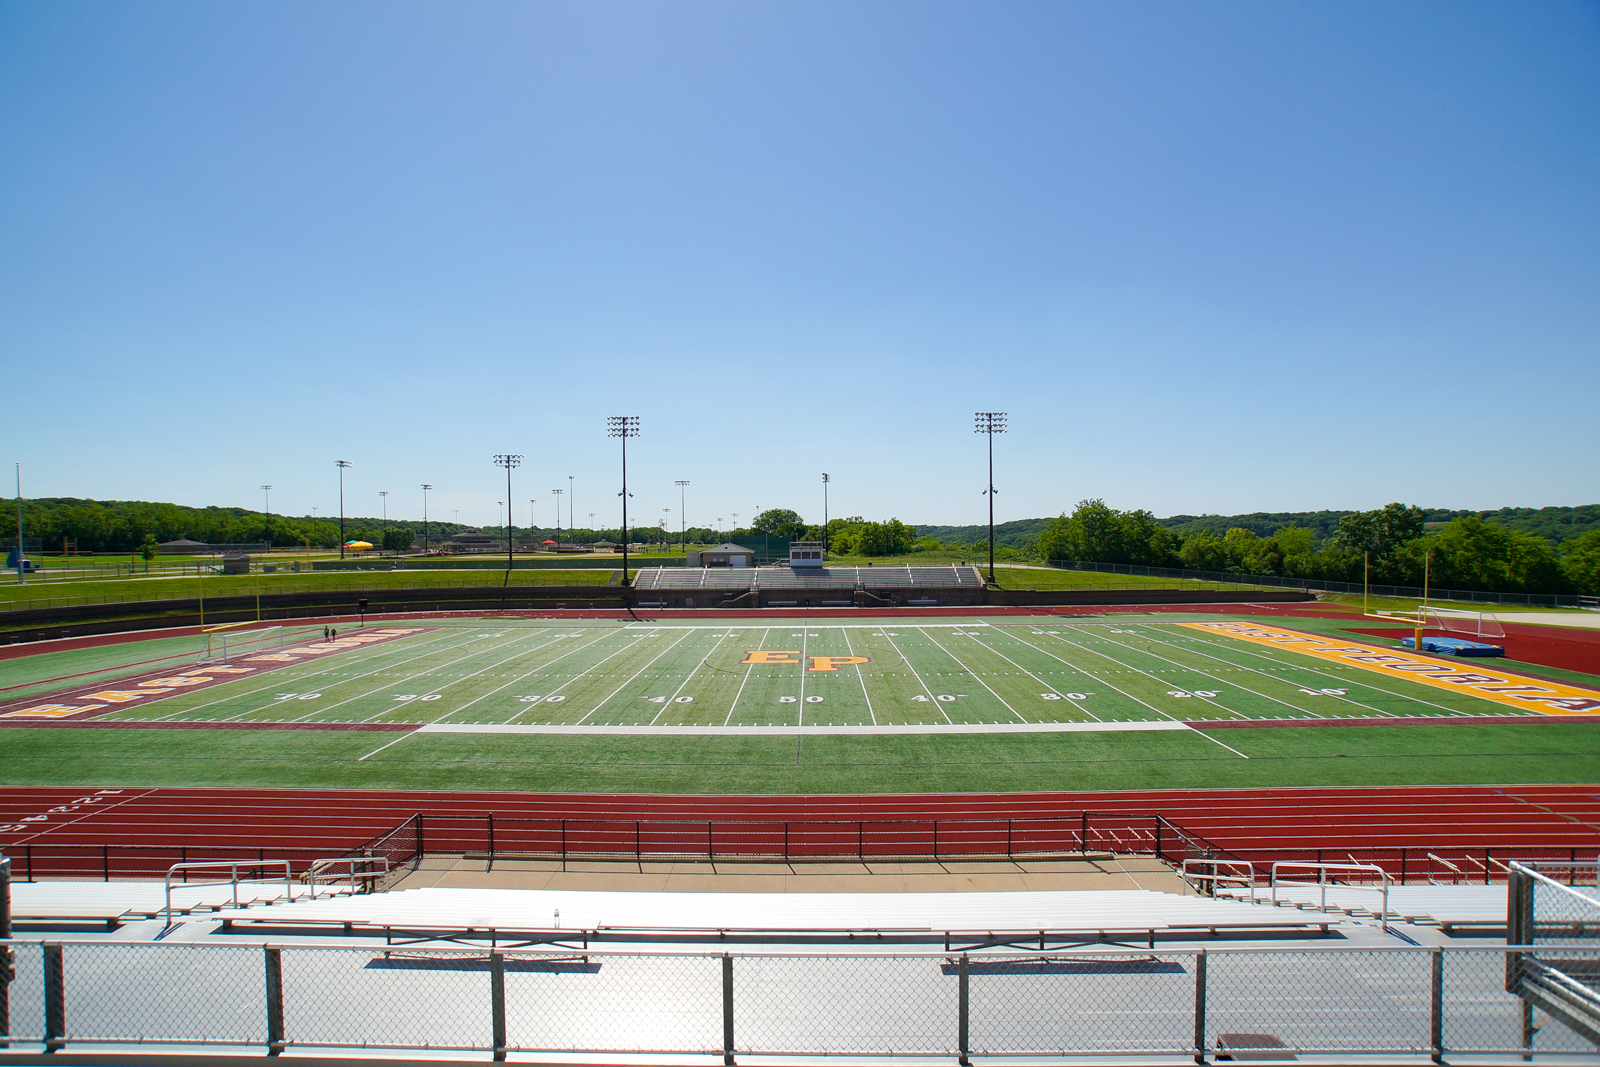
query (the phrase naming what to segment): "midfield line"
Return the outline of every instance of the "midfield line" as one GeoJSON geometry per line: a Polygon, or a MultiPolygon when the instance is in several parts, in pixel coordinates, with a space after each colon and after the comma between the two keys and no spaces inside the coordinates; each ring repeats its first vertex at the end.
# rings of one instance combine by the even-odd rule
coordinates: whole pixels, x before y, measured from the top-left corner
{"type": "Polygon", "coordinates": [[[686,631],[678,639],[670,644],[654,657],[653,657],[628,679],[609,694],[598,704],[581,718],[575,725],[580,725],[592,715],[596,713],[614,696],[633,681],[665,654],[670,651],[689,636],[693,631],[686,631]]]}
{"type": "Polygon", "coordinates": [[[952,652],[944,646],[930,637],[921,627],[917,627],[918,631],[936,647],[943,651],[976,681],[986,689],[1022,722],[1029,721],[1007,702],[991,687],[981,680],[977,672],[972,670],[952,652]]]}

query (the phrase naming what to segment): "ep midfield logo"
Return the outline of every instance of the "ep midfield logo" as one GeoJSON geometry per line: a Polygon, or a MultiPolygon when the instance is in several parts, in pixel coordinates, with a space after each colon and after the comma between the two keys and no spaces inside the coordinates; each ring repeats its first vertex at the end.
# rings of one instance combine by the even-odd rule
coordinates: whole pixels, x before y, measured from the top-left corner
{"type": "MultiPolygon", "coordinates": [[[[800,650],[751,650],[746,652],[746,658],[741,661],[741,665],[774,665],[789,664],[798,665],[801,661],[797,658],[803,654],[800,650]]],[[[805,670],[812,672],[836,672],[841,665],[858,665],[870,662],[870,658],[857,656],[807,656],[810,665],[805,670]]]]}

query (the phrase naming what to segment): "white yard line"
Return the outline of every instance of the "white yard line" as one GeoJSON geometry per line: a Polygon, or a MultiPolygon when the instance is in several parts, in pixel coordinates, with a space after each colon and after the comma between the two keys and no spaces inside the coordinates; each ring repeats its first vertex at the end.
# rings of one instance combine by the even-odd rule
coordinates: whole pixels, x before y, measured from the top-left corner
{"type": "MultiPolygon", "coordinates": [[[[1064,693],[1054,686],[1025,668],[991,646],[983,645],[984,648],[1003,659],[1034,680],[1057,694],[1065,699],[1064,693]]],[[[1070,706],[1082,711],[1097,721],[1102,721],[1099,717],[1092,712],[1082,703],[1076,701],[1072,701],[1070,706]]],[[[1027,647],[1033,648],[1033,646],[1022,643],[1027,647]]],[[[999,628],[993,628],[997,633],[999,628]]],[[[1014,635],[1006,634],[1008,637],[1014,635]]]]}
{"type": "MultiPolygon", "coordinates": [[[[444,714],[457,714],[480,701],[501,691],[544,669],[549,664],[542,664],[513,678],[458,707],[444,714]]],[[[544,649],[560,639],[558,635],[549,635],[545,641],[510,659],[514,659],[544,649]]],[[[507,660],[501,662],[511,662],[507,660]]]]}
{"type": "MultiPolygon", "coordinates": [[[[864,673],[861,669],[861,665],[856,665],[858,677],[868,709],[873,726],[877,725],[875,714],[865,680],[864,673]]],[[[854,651],[848,635],[848,630],[841,630],[847,646],[847,654],[854,658],[854,651]]]]}
{"type": "MultiPolygon", "coordinates": [[[[1274,681],[1300,688],[1295,682],[1287,678],[1256,669],[1198,649],[1187,649],[1173,642],[1164,640],[1157,636],[1147,636],[1152,640],[1177,650],[1190,651],[1236,669],[1248,671],[1274,681]]],[[[1335,700],[1345,702],[1388,717],[1400,717],[1393,713],[1368,705],[1347,696],[1342,697],[1331,694],[1321,694],[1335,700]]],[[[1319,718],[1327,718],[1316,712],[1305,712],[1319,718]]],[[[1297,671],[1303,668],[1294,667],[1297,671]]]]}
{"type": "Polygon", "coordinates": [[[579,720],[576,725],[582,725],[584,721],[597,712],[615,695],[630,684],[659,659],[674,648],[690,635],[686,632],[639,668],[636,672],[604,698],[579,720]]]}
{"type": "MultiPolygon", "coordinates": [[[[1311,666],[1295,666],[1296,669],[1348,686],[1358,686],[1419,703],[1457,716],[1471,714],[1426,700],[1415,696],[1376,685],[1371,682],[1361,680],[1360,676],[1345,678],[1330,674],[1311,666]]],[[[1282,665],[1283,661],[1275,660],[1251,648],[1241,647],[1237,651],[1282,665]]],[[[1211,640],[1197,636],[1190,638],[1198,643],[1213,644],[1211,640]]]]}
{"type": "Polygon", "coordinates": [[[888,626],[881,627],[881,633],[900,657],[924,691],[928,698],[946,719],[947,724],[953,725],[953,721],[944,710],[942,705],[901,649],[890,634],[888,626]]]}
{"type": "MultiPolygon", "coordinates": [[[[1207,732],[1194,729],[1168,713],[1125,691],[1113,683],[1106,679],[1100,679],[1099,681],[1114,690],[1157,713],[1193,732],[1209,741],[1234,753],[1242,758],[1249,759],[1247,755],[1225,744],[1210,736],[1207,732]]],[[[1119,665],[1125,667],[1129,666],[1120,661],[1089,649],[1057,634],[1044,632],[1043,636],[1051,637],[1071,646],[1079,648],[1089,654],[1099,656],[1119,665]]],[[[1063,659],[1062,662],[1067,663],[1077,669],[1082,670],[1082,668],[1063,659]]],[[[1040,651],[1046,651],[1041,648],[1040,651]]],[[[1137,672],[1142,674],[1145,672],[1137,672]]],[[[1047,655],[1051,653],[1046,652],[1047,655]]]]}
{"type": "MultiPolygon", "coordinates": [[[[292,674],[287,678],[282,677],[288,668],[278,668],[258,677],[277,677],[280,684],[262,686],[244,693],[231,694],[158,719],[143,721],[167,721],[175,719],[177,715],[186,715],[214,705],[254,695],[261,692],[283,688],[284,684],[318,677],[350,666],[349,661],[341,662],[335,659],[322,661],[330,663],[326,668],[305,674],[292,674]]],[[[374,669],[341,681],[354,680],[409,663],[441,651],[438,647],[430,649],[394,663],[384,663],[374,669]]],[[[230,722],[274,706],[283,702],[273,701],[221,720],[200,720],[207,721],[230,722]]],[[[415,650],[418,644],[407,644],[398,648],[401,653],[415,650]]],[[[374,647],[370,645],[366,647],[376,652],[387,651],[388,645],[374,647]]],[[[460,636],[458,632],[438,635],[439,641],[446,637],[460,636]]],[[[456,645],[447,647],[458,647],[471,641],[470,637],[456,645]]],[[[312,660],[303,660],[290,666],[316,662],[312,660]]],[[[339,655],[362,651],[358,649],[353,649],[339,655]]],[[[249,682],[255,679],[241,679],[249,682]]]]}
{"type": "Polygon", "coordinates": [[[800,684],[797,719],[797,725],[804,726],[806,669],[809,625],[802,630],[802,646],[799,671],[800,684]]]}
{"type": "MultiPolygon", "coordinates": [[[[478,670],[430,690],[429,695],[440,693],[445,689],[474,677],[487,671],[492,670],[521,657],[535,651],[545,645],[540,645],[514,654],[503,659],[495,661],[478,670]]],[[[409,678],[398,683],[382,686],[358,697],[352,697],[323,709],[324,713],[336,707],[387,688],[393,688],[393,684],[408,684],[413,679],[409,678]]],[[[390,714],[394,714],[399,709],[392,703],[382,710],[360,721],[366,723],[390,714]]],[[[444,664],[412,677],[421,677],[448,666],[453,666],[457,664],[444,664]]],[[[449,714],[454,714],[455,708],[440,714],[434,721],[449,714]]],[[[514,640],[494,648],[502,648],[518,643],[514,640]]],[[[414,702],[403,702],[399,708],[403,708],[414,702]]],[[[545,644],[549,643],[548,639],[545,644]]]]}
{"type": "Polygon", "coordinates": [[[717,639],[716,643],[670,696],[667,701],[651,720],[651,725],[654,725],[661,715],[671,708],[679,696],[698,672],[715,652],[720,648],[722,643],[732,636],[730,632],[717,639]]]}
{"type": "Polygon", "coordinates": [[[497,724],[442,723],[425,725],[407,735],[418,733],[611,736],[639,735],[692,737],[696,736],[851,735],[939,734],[958,735],[1008,733],[1129,732],[1195,732],[1184,723],[1164,720],[1143,720],[1131,722],[1092,722],[923,724],[775,726],[647,725],[606,726],[558,724],[521,726],[497,724]]]}
{"type": "Polygon", "coordinates": [[[1027,722],[1027,719],[1007,702],[974,671],[970,668],[951,651],[940,643],[935,641],[924,631],[918,628],[930,642],[943,651],[976,681],[986,689],[1004,706],[1021,721],[1027,722]]]}
{"type": "MultiPolygon", "coordinates": [[[[1174,683],[1160,678],[1151,673],[1135,667],[1126,662],[1088,648],[1080,644],[1079,647],[1095,655],[1099,655],[1124,668],[1144,676],[1159,683],[1165,688],[1170,689],[1174,683]]],[[[1213,698],[1209,698],[1193,694],[1193,698],[1201,700],[1206,703],[1240,719],[1252,719],[1249,715],[1234,710],[1219,703],[1213,698]]],[[[1198,674],[1204,675],[1204,672],[1197,669],[1189,668],[1147,651],[1145,654],[1180,667],[1185,670],[1198,674]]],[[[1080,628],[1068,626],[1066,628],[1086,638],[1090,635],[1080,628]]],[[[1102,639],[1122,647],[1130,647],[1103,637],[1102,639]]],[[[1247,692],[1255,692],[1242,686],[1237,687],[1247,692]]],[[[1265,698],[1281,704],[1285,703],[1268,697],[1265,698]]],[[[1284,704],[1296,711],[1300,710],[1292,705],[1284,704]]],[[[1134,651],[1140,650],[1130,649],[1134,651]]]]}
{"type": "MultiPolygon", "coordinates": [[[[582,679],[614,657],[632,649],[637,646],[637,640],[628,642],[559,685],[551,689],[549,693],[543,695],[545,699],[560,693],[562,689],[582,679]]],[[[606,636],[633,636],[626,630],[618,630],[602,634],[600,638],[579,646],[541,666],[539,670],[544,670],[568,656],[592,647],[597,644],[606,636]]],[[[509,724],[538,707],[541,702],[531,703],[504,721],[509,724]]]]}
{"type": "MultiPolygon", "coordinates": [[[[1194,673],[1217,684],[1219,688],[1231,686],[1291,709],[1299,714],[1321,719],[1325,716],[1280,699],[1245,686],[1233,680],[1219,678],[1202,668],[1187,665],[1160,655],[1147,648],[1142,650],[1127,642],[1108,637],[1101,638],[1119,647],[1124,647],[1170,664],[1184,671],[1194,673]]],[[[1397,717],[1390,713],[1371,709],[1389,717],[1397,717]]],[[[1243,713],[1232,712],[1247,718],[1243,713]]]]}
{"type": "MultiPolygon", "coordinates": [[[[753,671],[754,664],[749,664],[744,677],[741,681],[739,688],[736,692],[735,700],[731,704],[723,725],[728,726],[746,685],[753,671]]],[[[758,643],[758,649],[765,644],[771,633],[771,628],[769,627],[764,630],[762,638],[758,643]]]]}

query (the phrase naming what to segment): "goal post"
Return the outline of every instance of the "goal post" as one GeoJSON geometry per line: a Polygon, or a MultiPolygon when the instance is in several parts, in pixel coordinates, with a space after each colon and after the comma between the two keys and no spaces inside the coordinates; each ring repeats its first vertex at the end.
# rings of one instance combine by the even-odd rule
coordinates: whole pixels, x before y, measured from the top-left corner
{"type": "Polygon", "coordinates": [[[256,622],[209,628],[202,633],[206,643],[197,661],[201,663],[224,663],[239,657],[263,651],[277,651],[283,649],[285,642],[284,628],[280,626],[260,627],[256,622]],[[255,626],[255,629],[239,629],[241,625],[255,626]]]}

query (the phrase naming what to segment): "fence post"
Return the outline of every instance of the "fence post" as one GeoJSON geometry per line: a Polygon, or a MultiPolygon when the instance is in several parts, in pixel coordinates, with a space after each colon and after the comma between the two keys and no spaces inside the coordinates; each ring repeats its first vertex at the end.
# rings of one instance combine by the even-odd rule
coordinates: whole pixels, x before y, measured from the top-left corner
{"type": "Polygon", "coordinates": [[[420,863],[423,856],[425,847],[424,826],[424,818],[422,813],[418,812],[415,816],[415,849],[413,863],[413,870],[420,870],[420,863]]]}
{"type": "Polygon", "coordinates": [[[109,882],[109,848],[108,844],[102,843],[102,856],[103,878],[103,882],[109,882]]]}
{"type": "Polygon", "coordinates": [[[490,952],[491,999],[493,1059],[498,1062],[506,1060],[507,1048],[504,973],[504,958],[501,952],[490,952]]]}
{"type": "Polygon", "coordinates": [[[267,1023],[267,1056],[279,1056],[285,1048],[281,952],[281,947],[264,946],[264,963],[267,1023]]]}
{"type": "Polygon", "coordinates": [[[495,854],[494,819],[493,812],[486,813],[487,831],[487,851],[488,857],[486,871],[492,871],[495,854]]]}
{"type": "Polygon", "coordinates": [[[725,953],[722,958],[723,1049],[723,1059],[726,1067],[733,1067],[735,1062],[734,1051],[734,1008],[733,959],[731,955],[725,953]]]}
{"type": "Polygon", "coordinates": [[[1431,950],[1431,1003],[1430,1038],[1431,1058],[1434,1063],[1442,1063],[1444,1055],[1443,1034],[1444,1009],[1443,1000],[1443,955],[1442,948],[1436,947],[1431,950]]]}
{"type": "MultiPolygon", "coordinates": [[[[14,975],[15,950],[8,947],[0,947],[0,1049],[9,1048],[8,1036],[10,1031],[9,988],[14,975]]],[[[11,912],[11,859],[0,855],[0,939],[9,940],[12,935],[11,912]]]]}
{"type": "Polygon", "coordinates": [[[1162,827],[1164,820],[1162,816],[1158,813],[1155,818],[1155,855],[1158,860],[1163,860],[1162,835],[1162,827]]]}
{"type": "Polygon", "coordinates": [[[1081,814],[1080,847],[1080,852],[1086,853],[1088,851],[1087,844],[1087,836],[1089,820],[1089,813],[1084,810],[1081,814]]]}
{"type": "Polygon", "coordinates": [[[45,1052],[52,1053],[65,1046],[65,1014],[63,945],[57,944],[44,944],[43,950],[44,1002],[44,1024],[45,1052]]]}
{"type": "Polygon", "coordinates": [[[1196,955],[1195,962],[1194,1038],[1194,1063],[1199,1064],[1206,1064],[1207,996],[1207,977],[1208,957],[1206,949],[1200,949],[1196,955]]]}
{"type": "Polygon", "coordinates": [[[970,1033],[969,1027],[970,1017],[970,969],[969,956],[963,952],[958,961],[958,1048],[959,1054],[958,1063],[963,1067],[969,1067],[970,1033]]]}

